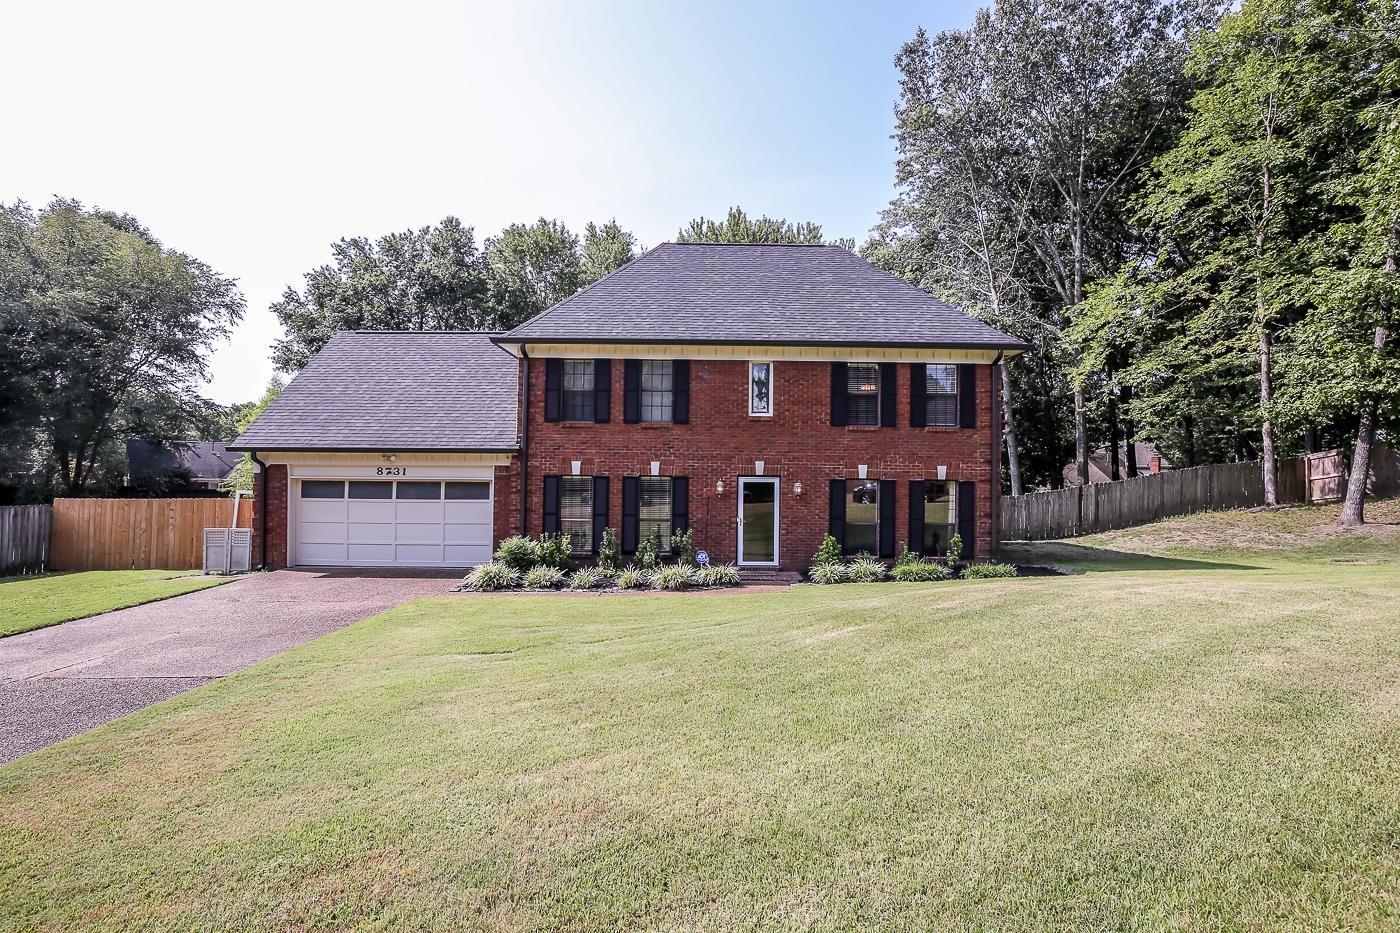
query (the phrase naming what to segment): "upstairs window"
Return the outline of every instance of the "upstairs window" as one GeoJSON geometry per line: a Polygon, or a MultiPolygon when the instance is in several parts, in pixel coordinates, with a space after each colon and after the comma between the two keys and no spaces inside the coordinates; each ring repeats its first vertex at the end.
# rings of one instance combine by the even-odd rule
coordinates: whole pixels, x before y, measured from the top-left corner
{"type": "Polygon", "coordinates": [[[569,536],[571,551],[576,554],[586,554],[592,552],[593,510],[593,478],[589,476],[565,476],[559,478],[559,528],[561,533],[569,536]]]}
{"type": "Polygon", "coordinates": [[[880,369],[878,363],[863,363],[853,362],[847,364],[846,424],[853,425],[878,426],[880,422],[880,369]]]}
{"type": "Polygon", "coordinates": [[[877,479],[863,480],[847,480],[846,487],[844,551],[849,554],[864,553],[878,554],[879,536],[879,501],[880,485],[877,479]]]}
{"type": "Polygon", "coordinates": [[[642,360],[640,379],[640,421],[645,422],[657,422],[668,423],[673,420],[674,387],[672,362],[661,360],[642,360]]]}
{"type": "Polygon", "coordinates": [[[958,425],[957,385],[958,379],[957,366],[948,364],[929,364],[926,368],[926,425],[953,427],[958,425]]]}
{"type": "Polygon", "coordinates": [[[580,421],[591,422],[595,420],[595,361],[590,359],[584,360],[565,359],[563,363],[562,408],[562,418],[567,421],[580,421]]]}
{"type": "Polygon", "coordinates": [[[773,364],[769,362],[750,362],[749,367],[749,407],[748,412],[750,416],[772,416],[772,386],[773,364]]]}

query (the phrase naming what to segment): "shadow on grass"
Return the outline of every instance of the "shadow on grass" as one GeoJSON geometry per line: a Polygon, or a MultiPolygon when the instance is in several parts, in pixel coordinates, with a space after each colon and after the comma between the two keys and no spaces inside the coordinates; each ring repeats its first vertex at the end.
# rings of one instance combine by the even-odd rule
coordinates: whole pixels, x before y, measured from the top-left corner
{"type": "Polygon", "coordinates": [[[1001,558],[1012,563],[1039,565],[1098,571],[1166,571],[1189,570],[1256,570],[1267,569],[1259,566],[1220,561],[1155,556],[1059,542],[1007,542],[1002,545],[1001,558]]]}

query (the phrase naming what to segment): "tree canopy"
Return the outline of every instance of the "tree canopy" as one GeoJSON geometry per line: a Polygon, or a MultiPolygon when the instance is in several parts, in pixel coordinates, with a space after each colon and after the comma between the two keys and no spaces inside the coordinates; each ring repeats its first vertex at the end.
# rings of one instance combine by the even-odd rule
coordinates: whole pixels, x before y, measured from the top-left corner
{"type": "Polygon", "coordinates": [[[750,243],[766,243],[812,245],[834,245],[854,249],[854,242],[850,240],[825,241],[821,225],[811,222],[790,222],[784,219],[761,216],[752,220],[742,208],[733,206],[723,221],[698,217],[677,232],[677,242],[750,243]]]}

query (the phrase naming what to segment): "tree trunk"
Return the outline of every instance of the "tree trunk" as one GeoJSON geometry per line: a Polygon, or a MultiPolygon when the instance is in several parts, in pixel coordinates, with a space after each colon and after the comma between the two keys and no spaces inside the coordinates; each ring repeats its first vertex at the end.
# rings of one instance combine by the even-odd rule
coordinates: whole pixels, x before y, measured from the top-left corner
{"type": "MultiPolygon", "coordinates": [[[[1139,465],[1137,459],[1135,422],[1129,417],[1124,418],[1124,431],[1126,472],[1127,478],[1133,478],[1139,475],[1139,465]]],[[[1121,396],[1126,410],[1131,412],[1132,386],[1124,386],[1121,390],[1121,396]]]]}
{"type": "Polygon", "coordinates": [[[1374,439],[1375,405],[1371,404],[1362,410],[1350,465],[1350,471],[1343,506],[1338,519],[1338,525],[1353,526],[1364,524],[1364,509],[1371,448],[1374,439]]]}
{"type": "Polygon", "coordinates": [[[1271,336],[1266,325],[1261,322],[1259,333],[1261,427],[1262,452],[1262,464],[1265,506],[1274,506],[1278,505],[1277,486],[1277,467],[1273,426],[1267,411],[1272,401],[1271,360],[1271,336]]]}
{"type": "Polygon", "coordinates": [[[1075,459],[1079,485],[1086,485],[1089,480],[1085,397],[1083,387],[1076,386],[1074,394],[1075,414],[1075,459]]]}
{"type": "Polygon", "coordinates": [[[1006,447],[1008,470],[1012,496],[1022,496],[1022,480],[1012,403],[1012,384],[1007,363],[1003,362],[1001,366],[1003,418],[1003,434],[1006,447]]]}
{"type": "Polygon", "coordinates": [[[1120,434],[1116,400],[1111,393],[1108,399],[1109,435],[1111,478],[1114,482],[1123,479],[1120,459],[1119,442],[1120,434]]]}

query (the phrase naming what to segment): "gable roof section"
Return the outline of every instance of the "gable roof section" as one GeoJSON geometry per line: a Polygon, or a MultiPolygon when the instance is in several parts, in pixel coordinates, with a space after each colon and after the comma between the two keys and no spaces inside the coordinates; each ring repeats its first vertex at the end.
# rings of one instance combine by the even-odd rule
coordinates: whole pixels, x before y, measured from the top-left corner
{"type": "Polygon", "coordinates": [[[385,332],[351,331],[337,333],[233,444],[230,449],[265,451],[403,451],[500,452],[517,450],[517,360],[492,342],[494,334],[457,332],[385,332]]]}
{"type": "Polygon", "coordinates": [[[888,273],[841,247],[761,244],[664,243],[499,338],[498,342],[757,344],[928,347],[1021,350],[1026,345],[888,273]]]}
{"type": "Polygon", "coordinates": [[[238,464],[242,455],[230,453],[225,443],[197,439],[165,441],[131,437],[127,442],[128,475],[144,477],[177,470],[187,470],[193,480],[224,479],[238,464]]]}

